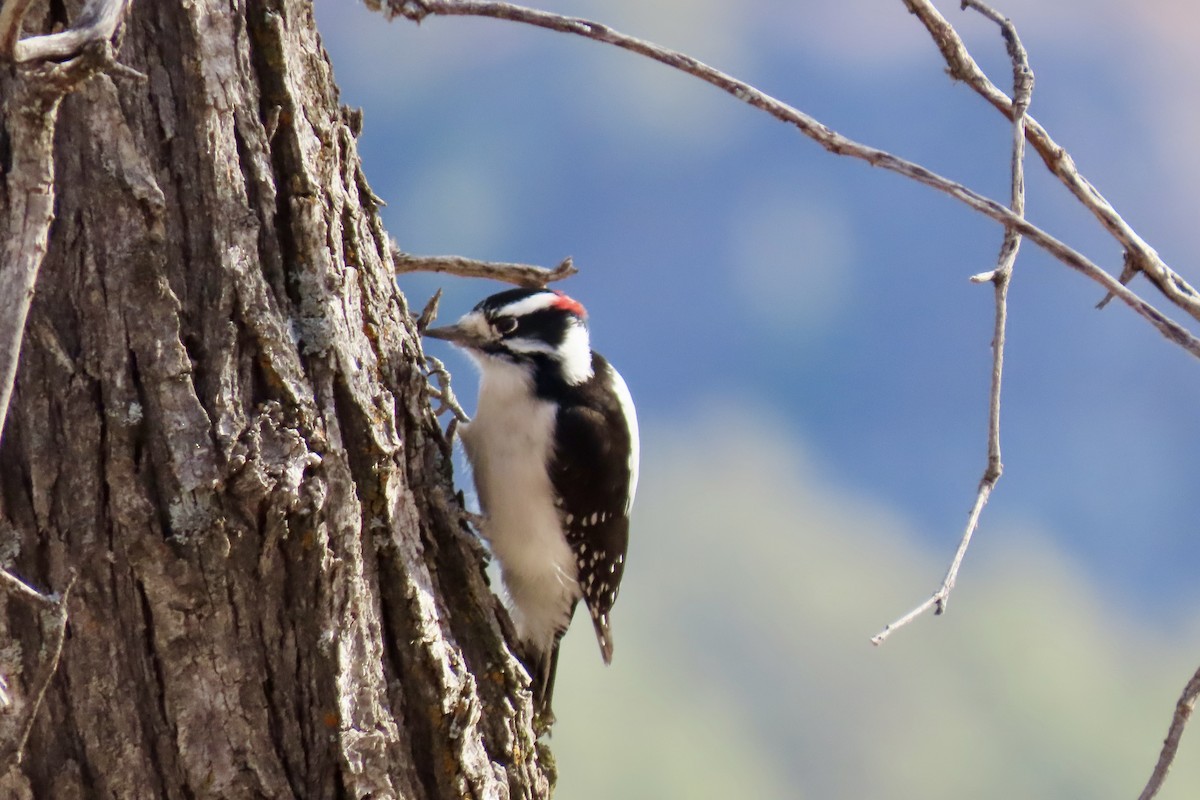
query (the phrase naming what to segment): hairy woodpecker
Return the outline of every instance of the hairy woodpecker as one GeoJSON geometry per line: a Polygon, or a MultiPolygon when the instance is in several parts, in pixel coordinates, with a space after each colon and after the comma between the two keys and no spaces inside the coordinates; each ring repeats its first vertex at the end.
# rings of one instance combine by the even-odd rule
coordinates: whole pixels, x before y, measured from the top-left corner
{"type": "Polygon", "coordinates": [[[472,470],[484,520],[482,532],[498,561],[526,662],[532,675],[536,708],[543,716],[549,713],[560,641],[581,598],[589,611],[605,664],[610,663],[613,647],[609,615],[618,594],[627,549],[630,512],[638,479],[639,441],[635,409],[624,379],[602,356],[591,349],[584,306],[560,292],[544,289],[511,289],[486,298],[452,326],[426,330],[426,336],[446,340],[464,349],[481,368],[479,395],[475,419],[459,429],[472,470]]]}

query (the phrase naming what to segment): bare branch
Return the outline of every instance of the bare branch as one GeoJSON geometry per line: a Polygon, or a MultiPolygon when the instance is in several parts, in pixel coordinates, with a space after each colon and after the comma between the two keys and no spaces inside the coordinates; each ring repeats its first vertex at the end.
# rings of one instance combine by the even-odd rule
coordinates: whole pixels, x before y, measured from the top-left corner
{"type": "MultiPolygon", "coordinates": [[[[1007,228],[994,270],[971,277],[974,282],[989,282],[993,283],[995,312],[992,346],[993,356],[989,406],[987,461],[962,538],[942,584],[929,599],[886,627],[871,640],[873,644],[880,645],[895,631],[931,609],[937,614],[944,613],[962,563],[979,521],[982,511],[1003,472],[1000,435],[1000,406],[1006,334],[1008,288],[1021,241],[1021,234],[1013,228],[1007,228]]],[[[1031,100],[1034,80],[1026,52],[1011,21],[978,0],[963,0],[963,5],[974,9],[1000,25],[1013,66],[1014,106],[1011,169],[1011,207],[1014,214],[1023,218],[1025,206],[1025,186],[1024,175],[1026,111],[1031,100]]]]}
{"type": "Polygon", "coordinates": [[[417,256],[401,252],[394,247],[392,253],[396,274],[420,271],[450,274],[461,277],[486,278],[531,288],[541,288],[553,282],[565,279],[579,273],[569,256],[552,269],[517,263],[488,262],[457,256],[417,256]]]}
{"type": "Polygon", "coordinates": [[[0,568],[0,583],[6,591],[33,601],[45,606],[54,607],[58,601],[55,597],[41,593],[7,570],[0,568]]]}
{"type": "Polygon", "coordinates": [[[1168,733],[1149,781],[1139,796],[1139,800],[1152,800],[1157,794],[1164,782],[1176,755],[1183,732],[1200,695],[1200,670],[1199,668],[1186,685],[1176,707],[1168,733]]]}
{"type": "MultiPolygon", "coordinates": [[[[428,16],[478,16],[509,20],[595,40],[640,54],[704,81],[792,126],[830,152],[862,160],[948,194],[978,212],[1021,234],[1063,263],[1094,281],[1125,303],[1169,340],[1200,358],[1200,340],[1119,282],[1114,277],[1077,251],[1015,214],[1006,206],[921,166],[882,150],[853,141],[798,110],[762,92],[750,85],[682,53],[620,33],[605,25],[580,18],[563,16],[495,0],[387,0],[388,13],[419,22],[428,16]]],[[[1178,292],[1168,296],[1175,303],[1191,289],[1177,279],[1178,292]]],[[[1060,157],[1070,160],[1064,150],[1060,157]]]]}
{"type": "MultiPolygon", "coordinates": [[[[1029,117],[1026,124],[1026,136],[1047,167],[1098,220],[1126,251],[1128,262],[1134,270],[1143,272],[1172,303],[1183,309],[1195,319],[1200,320],[1200,294],[1162,261],[1156,251],[1138,235],[1096,188],[1080,174],[1072,158],[1035,119],[1029,117]]],[[[1013,117],[1013,101],[990,81],[969,54],[963,41],[950,23],[940,14],[929,0],[903,0],[908,10],[919,18],[929,32],[948,66],[951,76],[966,83],[1005,116],[1013,117]]]]}

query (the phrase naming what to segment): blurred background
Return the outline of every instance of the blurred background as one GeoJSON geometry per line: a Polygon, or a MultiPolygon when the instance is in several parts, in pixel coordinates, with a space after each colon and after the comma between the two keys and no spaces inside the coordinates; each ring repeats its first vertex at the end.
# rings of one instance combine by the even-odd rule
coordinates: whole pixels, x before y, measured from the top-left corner
{"type": "MultiPolygon", "coordinates": [[[[1097,312],[1100,289],[1025,243],[1012,285],[1002,431],[1005,474],[987,510],[945,617],[924,617],[877,649],[868,638],[937,587],[958,541],[984,464],[993,292],[967,278],[994,265],[1001,228],[941,195],[888,173],[826,153],[791,129],[691,78],[615,48],[510,23],[461,17],[391,22],[346,0],[316,0],[316,15],[347,103],[366,110],[361,155],[391,232],[405,251],[553,265],[570,254],[582,273],[559,286],[589,307],[594,344],[621,368],[639,404],[644,459],[626,578],[615,614],[615,664],[602,667],[589,625],[577,625],[565,641],[556,699],[559,798],[1136,798],[1151,770],[1180,690],[1200,662],[1200,547],[1195,509],[1200,468],[1200,364],[1117,303],[1097,312]]],[[[590,18],[685,52],[748,81],[853,138],[908,158],[1007,202],[1010,126],[968,88],[952,83],[930,38],[899,0],[542,0],[541,8],[590,18]]],[[[1017,23],[1038,79],[1031,112],[1071,154],[1085,174],[1183,277],[1199,284],[1200,6],[1164,0],[1010,0],[998,6],[1017,23]]],[[[1031,154],[1027,216],[1116,274],[1122,253],[1031,154]]],[[[1011,70],[996,26],[948,1],[941,6],[996,83],[1007,88],[1011,70]]],[[[399,283],[416,309],[443,286],[442,318],[452,320],[500,285],[414,274],[399,283]]],[[[1190,731],[1162,798],[1200,797],[1200,731],[1190,731]]],[[[466,360],[432,342],[454,371],[458,394],[472,410],[476,376],[466,360]]],[[[1166,309],[1142,278],[1132,288],[1166,309]]]]}

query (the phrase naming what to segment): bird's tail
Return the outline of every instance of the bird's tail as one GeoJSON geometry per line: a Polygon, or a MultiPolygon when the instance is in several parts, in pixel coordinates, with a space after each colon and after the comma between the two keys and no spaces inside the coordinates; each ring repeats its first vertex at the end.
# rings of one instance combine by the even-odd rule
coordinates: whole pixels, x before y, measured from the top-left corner
{"type": "Polygon", "coordinates": [[[601,652],[605,665],[611,664],[613,649],[613,645],[612,636],[607,613],[596,615],[592,615],[592,619],[597,639],[601,652]]]}

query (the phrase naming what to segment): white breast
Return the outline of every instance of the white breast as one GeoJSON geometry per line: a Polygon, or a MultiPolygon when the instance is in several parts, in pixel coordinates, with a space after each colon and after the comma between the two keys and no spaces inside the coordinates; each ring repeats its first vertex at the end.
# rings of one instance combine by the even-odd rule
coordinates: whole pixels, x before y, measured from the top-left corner
{"type": "Polygon", "coordinates": [[[472,470],[485,519],[483,532],[500,564],[520,638],[543,650],[550,647],[557,633],[566,627],[574,602],[579,596],[574,558],[562,532],[553,488],[545,467],[552,452],[556,407],[534,396],[529,375],[522,368],[498,359],[489,359],[482,367],[479,401],[474,420],[461,433],[472,470]]]}

